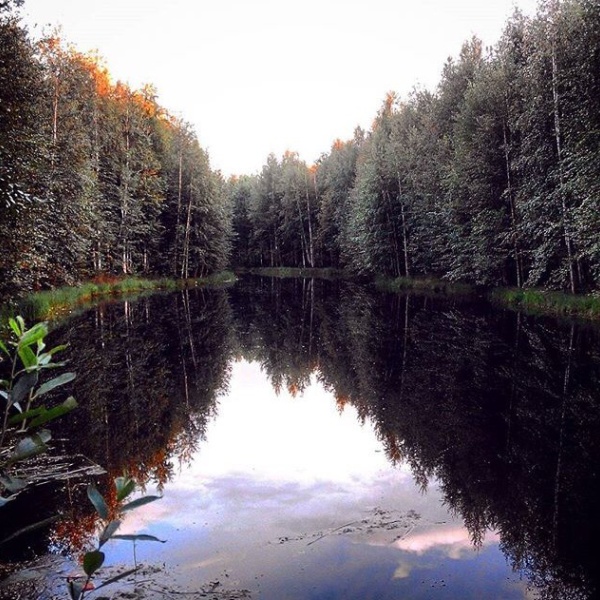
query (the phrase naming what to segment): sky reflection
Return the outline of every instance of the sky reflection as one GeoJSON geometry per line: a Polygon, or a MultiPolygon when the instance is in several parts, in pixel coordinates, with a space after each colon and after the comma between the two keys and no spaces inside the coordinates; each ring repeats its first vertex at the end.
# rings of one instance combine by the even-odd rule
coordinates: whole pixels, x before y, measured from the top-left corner
{"type": "MultiPolygon", "coordinates": [[[[159,561],[174,571],[174,578],[192,588],[214,578],[248,589],[261,598],[394,598],[449,597],[478,598],[483,590],[497,589],[501,598],[527,598],[524,584],[511,571],[500,551],[496,535],[488,535],[479,550],[474,549],[462,522],[449,514],[435,482],[423,494],[415,485],[407,466],[391,467],[369,421],[361,423],[354,408],[348,405],[340,415],[334,398],[313,378],[309,387],[295,398],[286,390],[277,395],[258,364],[241,361],[233,365],[229,391],[220,400],[217,416],[209,425],[205,439],[195,457],[166,485],[163,499],[129,515],[123,526],[123,533],[148,531],[169,542],[164,545],[139,545],[138,557],[145,561],[159,561]]],[[[130,547],[114,545],[114,560],[130,561],[130,547]]]]}

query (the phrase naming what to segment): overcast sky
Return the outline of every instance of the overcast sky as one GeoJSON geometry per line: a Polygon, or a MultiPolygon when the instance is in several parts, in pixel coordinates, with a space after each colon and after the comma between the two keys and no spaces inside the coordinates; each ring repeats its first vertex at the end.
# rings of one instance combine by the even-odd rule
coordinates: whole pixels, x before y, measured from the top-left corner
{"type": "Polygon", "coordinates": [[[30,31],[36,38],[47,26],[61,25],[64,37],[81,51],[97,50],[105,59],[114,79],[126,80],[133,88],[147,82],[156,85],[161,105],[193,124],[203,147],[208,149],[213,167],[222,170],[225,175],[258,172],[270,151],[279,156],[287,149],[295,151],[310,164],[329,149],[335,138],[349,139],[357,125],[368,129],[388,90],[406,96],[415,85],[434,89],[446,58],[458,55],[462,42],[476,34],[488,45],[497,42],[504,24],[516,6],[528,15],[534,13],[537,0],[306,0],[302,2],[281,0],[27,0],[22,11],[30,31]]]}

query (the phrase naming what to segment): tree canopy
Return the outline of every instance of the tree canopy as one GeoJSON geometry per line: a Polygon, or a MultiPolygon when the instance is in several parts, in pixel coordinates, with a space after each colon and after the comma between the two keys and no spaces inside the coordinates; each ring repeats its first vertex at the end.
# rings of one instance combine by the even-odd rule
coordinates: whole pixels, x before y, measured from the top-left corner
{"type": "Polygon", "coordinates": [[[597,290],[600,280],[600,9],[594,0],[544,0],[532,18],[515,11],[495,46],[486,49],[476,37],[465,42],[457,57],[447,59],[435,91],[416,89],[404,99],[388,93],[368,132],[358,128],[350,141],[338,140],[311,166],[293,152],[268,156],[260,173],[223,179],[213,168],[192,127],[163,108],[152,85],[136,90],[113,80],[99,57],[79,53],[54,34],[34,43],[15,15],[18,0],[0,2],[0,235],[3,243],[0,272],[4,287],[34,289],[75,282],[99,273],[138,273],[184,277],[200,276],[227,267],[337,267],[360,275],[415,276],[426,275],[485,285],[543,286],[575,292],[597,290]]]}

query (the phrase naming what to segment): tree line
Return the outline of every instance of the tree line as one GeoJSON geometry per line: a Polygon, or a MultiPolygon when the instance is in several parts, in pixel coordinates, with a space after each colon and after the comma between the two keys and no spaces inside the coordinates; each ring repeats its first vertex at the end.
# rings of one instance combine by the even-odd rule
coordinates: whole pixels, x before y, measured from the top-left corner
{"type": "Polygon", "coordinates": [[[152,85],[135,90],[120,82],[114,83],[98,57],[80,53],[53,35],[34,43],[13,11],[23,0],[4,0],[0,5],[0,276],[3,287],[33,289],[74,283],[98,273],[164,275],[176,277],[200,276],[228,267],[335,267],[360,275],[433,276],[485,285],[543,286],[577,292],[599,289],[600,277],[600,5],[594,0],[543,0],[532,18],[515,11],[495,46],[486,49],[476,37],[465,43],[458,57],[447,60],[435,91],[417,89],[402,99],[392,92],[386,97],[369,131],[357,128],[352,140],[338,140],[311,166],[292,152],[268,157],[260,173],[224,179],[211,165],[191,126],[159,105],[152,85]]]}
{"type": "Polygon", "coordinates": [[[0,240],[0,280],[5,288],[37,289],[76,282],[98,273],[166,275],[178,277],[200,276],[224,268],[228,262],[231,219],[227,209],[223,177],[211,169],[208,156],[190,125],[159,105],[152,85],[135,91],[122,82],[114,83],[99,57],[81,53],[65,44],[58,35],[50,35],[35,43],[14,13],[15,2],[0,2],[0,240]]]}
{"type": "Polygon", "coordinates": [[[593,0],[543,0],[533,18],[516,11],[505,26],[502,37],[494,47],[486,49],[476,37],[464,44],[459,56],[446,62],[436,91],[416,90],[403,100],[392,92],[386,97],[368,133],[357,129],[352,140],[338,141],[311,167],[289,151],[280,160],[271,154],[257,176],[237,178],[229,183],[234,229],[233,264],[248,266],[337,266],[359,274],[383,274],[396,277],[431,275],[485,285],[544,286],[577,292],[597,288],[600,278],[600,4],[593,0]]]}

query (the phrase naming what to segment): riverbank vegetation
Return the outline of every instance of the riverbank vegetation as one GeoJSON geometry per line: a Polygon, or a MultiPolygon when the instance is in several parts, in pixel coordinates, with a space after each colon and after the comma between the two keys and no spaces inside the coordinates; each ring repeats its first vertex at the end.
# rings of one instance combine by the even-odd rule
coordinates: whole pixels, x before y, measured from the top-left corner
{"type": "Polygon", "coordinates": [[[29,318],[40,319],[49,319],[66,314],[77,308],[88,307],[97,302],[116,297],[130,297],[144,292],[171,291],[186,288],[215,285],[220,286],[229,284],[235,281],[235,275],[227,270],[202,278],[174,279],[164,278],[148,279],[140,277],[98,277],[79,286],[64,286],[59,288],[32,293],[17,302],[29,318]]]}
{"type": "Polygon", "coordinates": [[[588,319],[600,320],[600,297],[596,295],[573,295],[545,290],[537,290],[506,288],[498,288],[488,293],[491,301],[510,308],[534,314],[539,314],[574,317],[588,319]]]}
{"type": "Polygon", "coordinates": [[[328,279],[341,278],[348,278],[349,274],[343,270],[330,268],[314,268],[292,267],[257,267],[253,268],[242,268],[237,270],[238,273],[281,278],[294,277],[328,279]]]}
{"type": "Polygon", "coordinates": [[[99,57],[81,54],[55,35],[34,42],[20,23],[12,1],[0,3],[0,236],[4,246],[0,259],[0,280],[7,291],[48,289],[89,280],[98,274],[180,278],[201,277],[227,268],[336,269],[354,276],[424,281],[437,280],[487,287],[537,288],[579,294],[593,293],[600,288],[600,102],[600,5],[593,0],[543,0],[532,18],[515,11],[496,46],[485,48],[477,37],[467,41],[456,58],[447,59],[435,90],[417,89],[404,99],[391,92],[384,100],[369,132],[358,128],[351,140],[338,140],[311,166],[293,152],[268,157],[260,173],[225,179],[210,167],[209,157],[189,125],[158,104],[151,85],[137,91],[120,82],[114,83],[99,57]]]}

